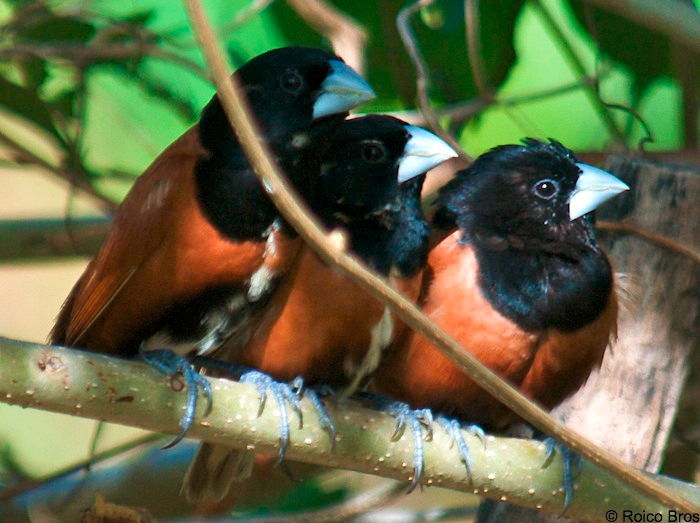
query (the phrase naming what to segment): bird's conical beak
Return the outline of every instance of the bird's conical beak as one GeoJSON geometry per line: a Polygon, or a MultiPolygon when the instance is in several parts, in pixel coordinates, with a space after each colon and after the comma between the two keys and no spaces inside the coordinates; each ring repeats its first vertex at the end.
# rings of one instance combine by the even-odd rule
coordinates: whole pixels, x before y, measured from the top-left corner
{"type": "Polygon", "coordinates": [[[432,133],[419,127],[409,125],[404,126],[409,134],[409,139],[405,145],[403,154],[399,161],[398,178],[398,182],[402,183],[424,173],[451,158],[457,157],[458,153],[444,141],[432,133]]]}
{"type": "Polygon", "coordinates": [[[572,221],[594,210],[601,204],[622,192],[629,190],[629,186],[611,174],[601,169],[587,164],[577,163],[577,165],[581,171],[574,191],[569,202],[569,208],[570,218],[572,221]]]}
{"type": "Polygon", "coordinates": [[[375,98],[376,94],[366,81],[348,65],[338,60],[330,60],[331,73],[326,77],[321,86],[321,91],[313,107],[313,118],[317,119],[321,117],[344,112],[375,98]]]}

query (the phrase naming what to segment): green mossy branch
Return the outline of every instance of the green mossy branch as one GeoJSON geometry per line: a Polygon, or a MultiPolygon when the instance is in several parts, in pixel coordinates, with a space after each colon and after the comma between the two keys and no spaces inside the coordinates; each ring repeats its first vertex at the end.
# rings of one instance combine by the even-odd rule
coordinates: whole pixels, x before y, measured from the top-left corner
{"type": "MultiPolygon", "coordinates": [[[[145,364],[76,350],[35,344],[0,338],[0,399],[6,403],[134,426],[157,432],[177,433],[186,395],[180,382],[167,378],[145,364]]],[[[558,456],[544,466],[545,448],[540,442],[488,436],[485,450],[478,438],[464,433],[472,455],[472,478],[468,476],[456,450],[445,433],[436,426],[432,440],[425,442],[425,474],[422,483],[469,492],[557,514],[562,511],[563,493],[561,488],[562,466],[558,456]]],[[[405,481],[411,479],[412,435],[408,429],[398,441],[391,441],[396,419],[386,414],[368,409],[352,401],[340,403],[329,402],[328,409],[337,429],[335,448],[321,426],[310,402],[302,400],[303,427],[299,426],[297,416],[290,412],[292,427],[288,458],[295,461],[362,472],[405,481]]],[[[253,386],[222,379],[213,379],[213,410],[205,416],[203,400],[189,437],[270,453],[278,451],[278,407],[270,400],[259,417],[258,396],[253,386]]],[[[608,509],[658,512],[665,510],[660,504],[640,494],[592,464],[586,463],[576,481],[576,491],[567,516],[589,520],[601,519],[608,509]]],[[[670,490],[700,503],[700,488],[665,478],[670,490]]]]}

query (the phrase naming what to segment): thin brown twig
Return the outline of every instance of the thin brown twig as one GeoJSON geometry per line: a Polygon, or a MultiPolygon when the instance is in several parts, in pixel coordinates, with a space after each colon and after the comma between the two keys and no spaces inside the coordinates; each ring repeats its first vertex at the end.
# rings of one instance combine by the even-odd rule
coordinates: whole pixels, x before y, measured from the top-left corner
{"type": "Polygon", "coordinates": [[[472,161],[454,137],[441,126],[437,116],[431,107],[428,93],[429,75],[425,62],[410,25],[410,20],[413,14],[423,7],[431,5],[434,0],[417,0],[416,2],[400,10],[396,19],[397,28],[403,43],[416,70],[416,87],[419,107],[429,127],[444,140],[467,161],[472,161]]]}
{"type": "Polygon", "coordinates": [[[367,39],[367,31],[355,20],[323,0],[287,0],[288,5],[308,24],[320,33],[329,39],[335,52],[342,57],[352,67],[360,73],[365,73],[365,50],[367,39]]]}
{"type": "MultiPolygon", "coordinates": [[[[438,117],[448,117],[456,119],[465,119],[473,116],[491,105],[512,106],[532,102],[565,94],[583,88],[597,81],[594,77],[587,76],[577,81],[531,93],[509,97],[498,97],[488,100],[477,98],[446,105],[435,111],[438,117]]],[[[395,111],[387,114],[403,119],[414,125],[426,125],[425,117],[421,111],[395,111]]]]}
{"type": "Polygon", "coordinates": [[[687,257],[693,261],[700,264],[700,253],[685,245],[672,239],[644,228],[632,221],[627,220],[618,222],[603,220],[598,220],[596,224],[597,229],[614,232],[631,234],[639,237],[661,248],[672,251],[687,257]]]}
{"type": "MultiPolygon", "coordinates": [[[[584,77],[588,75],[586,68],[582,60],[574,49],[566,35],[549,10],[540,0],[532,0],[532,4],[547,27],[560,44],[560,49],[578,77],[584,77]]],[[[598,85],[597,83],[590,88],[585,90],[586,95],[613,139],[617,142],[624,144],[625,140],[624,134],[620,129],[603,101],[601,100],[598,85]]]]}
{"type": "Polygon", "coordinates": [[[559,440],[570,448],[641,492],[667,506],[693,512],[700,510],[693,502],[672,492],[652,478],[622,461],[561,424],[503,380],[426,317],[417,306],[388,284],[385,279],[377,275],[330,238],[321,225],[291,187],[279,170],[264,142],[260,141],[256,123],[236,78],[229,78],[228,69],[199,0],[185,0],[191,23],[209,67],[226,115],[251,165],[279,211],[316,253],[358,284],[367,292],[391,308],[401,320],[428,340],[486,391],[531,424],[559,440]]]}
{"type": "Polygon", "coordinates": [[[466,40],[466,44],[472,77],[477,88],[480,98],[488,100],[491,96],[488,80],[481,52],[481,39],[479,19],[479,0],[465,0],[465,4],[464,8],[465,14],[466,40]]]}
{"type": "Polygon", "coordinates": [[[116,209],[117,204],[107,197],[98,191],[87,181],[82,173],[76,173],[54,165],[39,156],[0,130],[0,142],[10,147],[34,164],[67,181],[71,186],[75,187],[97,199],[102,209],[110,213],[116,209]]]}
{"type": "Polygon", "coordinates": [[[194,62],[182,56],[165,50],[153,44],[142,42],[129,42],[129,43],[93,45],[88,46],[72,44],[54,44],[50,45],[16,44],[11,47],[0,50],[0,60],[20,60],[24,58],[64,59],[81,66],[105,60],[151,57],[174,63],[204,77],[207,73],[203,68],[194,62]]]}

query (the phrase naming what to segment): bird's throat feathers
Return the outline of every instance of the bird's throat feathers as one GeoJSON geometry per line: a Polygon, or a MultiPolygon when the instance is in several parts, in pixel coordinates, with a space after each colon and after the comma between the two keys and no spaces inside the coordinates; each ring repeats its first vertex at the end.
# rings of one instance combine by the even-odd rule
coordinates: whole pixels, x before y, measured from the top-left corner
{"type": "MultiPolygon", "coordinates": [[[[498,227],[490,227],[486,217],[467,211],[456,214],[447,208],[442,208],[436,213],[435,222],[444,229],[457,231],[458,241],[463,247],[474,250],[480,269],[480,287],[485,297],[502,314],[527,331],[537,331],[550,327],[565,331],[573,331],[596,319],[604,310],[613,286],[612,270],[606,255],[596,243],[591,219],[585,217],[574,223],[570,223],[556,234],[543,234],[525,229],[504,230],[498,227]]],[[[442,241],[454,241],[453,234],[442,241]]]]}
{"type": "Polygon", "coordinates": [[[475,252],[481,271],[480,286],[485,296],[500,312],[526,330],[535,331],[551,327],[564,331],[574,331],[596,319],[604,311],[612,289],[612,271],[608,259],[602,251],[588,249],[579,251],[577,256],[570,256],[571,251],[563,254],[544,251],[511,249],[496,250],[475,244],[475,252]]]}

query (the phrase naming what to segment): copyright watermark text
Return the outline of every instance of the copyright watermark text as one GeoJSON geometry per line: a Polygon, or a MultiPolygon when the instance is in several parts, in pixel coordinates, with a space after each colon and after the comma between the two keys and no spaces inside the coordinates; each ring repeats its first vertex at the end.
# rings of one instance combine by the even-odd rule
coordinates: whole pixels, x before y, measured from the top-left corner
{"type": "Polygon", "coordinates": [[[666,512],[648,512],[644,511],[638,512],[627,510],[618,511],[614,510],[608,510],[605,514],[605,519],[609,522],[632,523],[700,523],[700,513],[695,513],[679,512],[674,510],[670,510],[666,512]]]}

